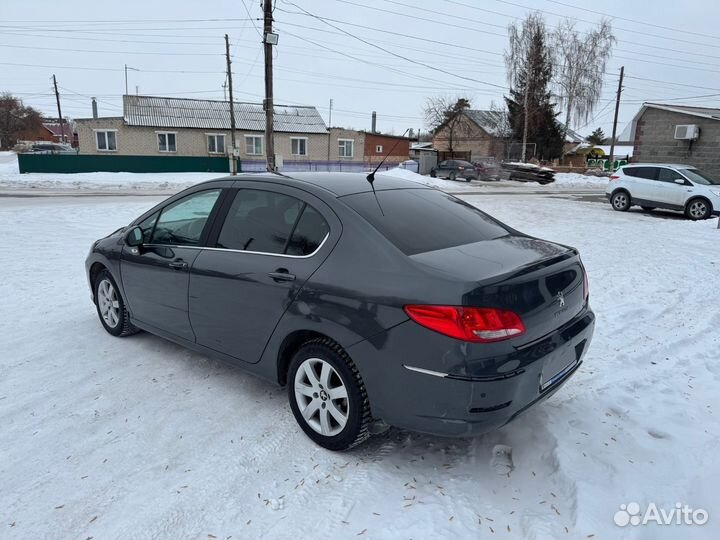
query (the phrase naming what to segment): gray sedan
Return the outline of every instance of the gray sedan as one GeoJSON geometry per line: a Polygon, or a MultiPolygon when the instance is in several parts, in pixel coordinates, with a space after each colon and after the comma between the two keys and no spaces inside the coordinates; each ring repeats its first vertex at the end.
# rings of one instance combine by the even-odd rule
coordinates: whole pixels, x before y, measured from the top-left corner
{"type": "MultiPolygon", "coordinates": [[[[153,207],[128,225],[93,243],[85,267],[100,323],[109,334],[123,338],[143,330],[240,367],[275,384],[287,386],[290,407],[302,430],[319,445],[332,450],[346,450],[366,440],[371,432],[391,426],[447,436],[473,436],[501,426],[558,390],[580,366],[593,334],[594,315],[589,306],[586,274],[576,249],[528,236],[507,226],[460,199],[410,181],[378,174],[373,185],[360,174],[262,174],[230,177],[198,184],[153,207]]],[[[245,411],[236,411],[241,422],[245,411]]]]}

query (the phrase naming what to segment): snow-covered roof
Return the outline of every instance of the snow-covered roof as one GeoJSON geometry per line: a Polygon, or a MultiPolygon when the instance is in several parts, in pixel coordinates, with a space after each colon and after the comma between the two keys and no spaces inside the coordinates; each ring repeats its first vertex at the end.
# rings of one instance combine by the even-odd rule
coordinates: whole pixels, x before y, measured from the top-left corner
{"type": "MultiPolygon", "coordinates": [[[[507,112],[503,111],[468,109],[464,111],[464,114],[491,136],[500,136],[498,127],[508,123],[507,112]]],[[[584,137],[573,130],[568,128],[566,133],[565,142],[572,143],[579,143],[584,141],[584,137]]],[[[560,129],[563,129],[564,124],[560,123],[560,129]]]]}
{"type": "Polygon", "coordinates": [[[634,141],[635,137],[637,122],[646,110],[650,108],[683,114],[694,116],[701,118],[713,120],[720,120],[720,108],[715,108],[668,104],[645,102],[633,118],[631,125],[629,136],[629,141],[634,141]]]}
{"type": "Polygon", "coordinates": [[[410,150],[431,150],[432,148],[433,143],[431,142],[419,142],[415,143],[410,144],[410,150]]]}
{"type": "MultiPolygon", "coordinates": [[[[225,101],[147,96],[124,95],[123,100],[124,121],[130,126],[167,128],[230,129],[231,125],[229,101],[225,101]]],[[[326,125],[315,107],[307,106],[292,106],[274,105],[274,130],[280,132],[309,133],[327,133],[326,125]]],[[[234,102],[236,129],[255,131],[265,131],[265,113],[261,104],[241,102],[234,102]]]]}
{"type": "Polygon", "coordinates": [[[468,109],[464,111],[467,117],[471,119],[475,123],[490,135],[495,136],[500,136],[498,126],[502,125],[507,122],[505,111],[482,110],[468,109]]]}
{"type": "MultiPolygon", "coordinates": [[[[633,145],[622,145],[616,144],[614,148],[614,152],[615,156],[624,156],[626,155],[632,157],[634,149],[633,145]]],[[[595,145],[594,148],[600,148],[607,156],[610,152],[610,145],[595,145]]]]}

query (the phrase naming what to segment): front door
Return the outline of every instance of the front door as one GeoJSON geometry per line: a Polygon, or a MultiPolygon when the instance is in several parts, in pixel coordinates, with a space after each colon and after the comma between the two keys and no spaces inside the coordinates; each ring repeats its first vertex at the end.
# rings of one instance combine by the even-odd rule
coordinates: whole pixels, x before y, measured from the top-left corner
{"type": "Polygon", "coordinates": [[[334,242],[330,236],[339,230],[339,222],[326,205],[303,191],[281,186],[255,188],[248,182],[248,187],[237,190],[222,227],[217,229],[217,240],[213,248],[203,250],[194,262],[190,275],[189,298],[190,319],[199,344],[246,362],[258,363],[266,344],[280,319],[293,301],[305,282],[326,258],[334,242]],[[337,224],[333,229],[328,222],[337,224]]]}
{"type": "Polygon", "coordinates": [[[189,321],[187,296],[190,269],[200,253],[201,240],[208,223],[208,219],[221,193],[220,188],[197,192],[173,202],[141,224],[146,243],[137,248],[126,246],[122,250],[121,277],[126,298],[133,320],[189,341],[194,341],[194,335],[189,321]]]}
{"type": "Polygon", "coordinates": [[[682,207],[684,203],[685,198],[690,187],[690,183],[678,172],[669,168],[660,168],[657,181],[655,182],[652,200],[665,205],[676,207],[682,207]],[[682,184],[676,183],[676,180],[681,180],[682,184]]]}

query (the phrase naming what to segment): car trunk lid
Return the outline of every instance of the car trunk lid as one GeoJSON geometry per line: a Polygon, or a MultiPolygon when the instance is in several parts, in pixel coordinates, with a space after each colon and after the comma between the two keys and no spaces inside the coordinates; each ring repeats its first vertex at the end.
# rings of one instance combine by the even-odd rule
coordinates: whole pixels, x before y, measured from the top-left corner
{"type": "Polygon", "coordinates": [[[521,318],[526,330],[522,336],[512,338],[515,345],[519,347],[543,337],[567,323],[583,309],[585,302],[583,279],[584,270],[577,252],[572,248],[526,236],[508,235],[499,238],[413,255],[411,259],[433,271],[462,284],[461,298],[448,299],[447,303],[466,306],[499,308],[513,311],[521,318]]]}

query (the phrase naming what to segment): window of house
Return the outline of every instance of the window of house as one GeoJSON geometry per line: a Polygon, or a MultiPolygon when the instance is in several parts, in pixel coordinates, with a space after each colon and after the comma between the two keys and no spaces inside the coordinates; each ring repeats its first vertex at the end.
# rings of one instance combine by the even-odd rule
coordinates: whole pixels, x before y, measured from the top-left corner
{"type": "Polygon", "coordinates": [[[225,134],[207,134],[208,153],[217,154],[225,154],[225,134]]]}
{"type": "Polygon", "coordinates": [[[245,135],[246,151],[247,155],[263,155],[263,136],[253,136],[245,135]]]}
{"type": "Polygon", "coordinates": [[[350,139],[338,139],[338,151],[340,157],[352,158],[353,154],[354,140],[350,139]]]}
{"type": "Polygon", "coordinates": [[[158,146],[158,152],[176,152],[176,133],[172,132],[157,132],[158,146]]]}
{"type": "Polygon", "coordinates": [[[298,156],[307,156],[307,138],[291,137],[291,154],[298,156]]]}
{"type": "Polygon", "coordinates": [[[96,136],[96,146],[98,151],[117,151],[117,130],[99,130],[95,132],[96,136]]]}
{"type": "Polygon", "coordinates": [[[381,154],[383,153],[383,146],[381,145],[376,145],[376,153],[381,154]]]}

